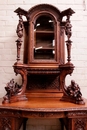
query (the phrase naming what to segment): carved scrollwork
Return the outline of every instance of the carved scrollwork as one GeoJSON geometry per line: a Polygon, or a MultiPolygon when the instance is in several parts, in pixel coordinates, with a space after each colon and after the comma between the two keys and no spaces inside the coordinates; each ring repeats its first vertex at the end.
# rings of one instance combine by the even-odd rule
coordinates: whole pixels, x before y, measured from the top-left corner
{"type": "Polygon", "coordinates": [[[14,82],[14,79],[10,80],[10,82],[8,82],[5,88],[6,92],[7,92],[5,96],[4,95],[2,103],[8,103],[13,101],[14,100],[23,100],[24,99],[25,100],[26,99],[24,94],[26,89],[27,79],[27,71],[23,68],[16,68],[18,67],[14,65],[14,70],[17,76],[17,74],[20,74],[22,78],[22,85],[18,85],[18,84],[14,82]]]}
{"type": "Polygon", "coordinates": [[[20,89],[18,90],[18,94],[17,95],[25,94],[24,93],[26,88],[27,80],[27,73],[26,69],[22,68],[19,69],[19,68],[14,67],[14,72],[17,74],[15,75],[20,74],[22,78],[22,84],[20,89]]]}
{"type": "Polygon", "coordinates": [[[58,66],[60,67],[60,85],[64,93],[65,93],[64,85],[65,83],[65,79],[68,74],[71,75],[74,69],[74,68],[73,64],[66,64],[58,66]]]}
{"type": "Polygon", "coordinates": [[[82,93],[81,93],[79,85],[76,83],[74,82],[76,81],[71,81],[71,85],[70,85],[66,87],[65,84],[65,79],[66,75],[70,74],[71,75],[73,71],[74,67],[73,64],[70,63],[70,64],[67,63],[63,65],[60,65],[60,72],[61,70],[60,77],[60,85],[63,91],[63,98],[62,96],[61,100],[66,101],[75,102],[73,103],[80,104],[85,104],[85,103],[82,97],[82,93]]]}

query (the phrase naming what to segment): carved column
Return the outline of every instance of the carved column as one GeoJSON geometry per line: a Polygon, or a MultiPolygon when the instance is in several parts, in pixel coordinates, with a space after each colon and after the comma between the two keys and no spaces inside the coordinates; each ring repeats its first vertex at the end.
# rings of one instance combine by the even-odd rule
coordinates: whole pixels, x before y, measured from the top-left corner
{"type": "Polygon", "coordinates": [[[69,64],[71,60],[71,46],[72,40],[71,42],[70,38],[72,34],[71,30],[72,26],[70,23],[70,15],[68,15],[66,21],[65,27],[65,31],[67,38],[66,44],[67,48],[67,60],[69,64]]]}
{"type": "Polygon", "coordinates": [[[23,22],[22,15],[20,14],[18,14],[19,18],[19,22],[17,26],[17,30],[16,31],[18,38],[16,41],[17,43],[17,62],[21,61],[20,60],[20,52],[22,43],[23,31],[23,22]]]}

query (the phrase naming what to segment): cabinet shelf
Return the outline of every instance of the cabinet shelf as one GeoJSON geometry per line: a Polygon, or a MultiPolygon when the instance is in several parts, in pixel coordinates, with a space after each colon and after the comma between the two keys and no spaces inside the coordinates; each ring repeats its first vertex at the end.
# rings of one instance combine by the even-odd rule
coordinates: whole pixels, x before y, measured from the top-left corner
{"type": "Polygon", "coordinates": [[[39,33],[43,33],[50,34],[54,34],[54,31],[46,30],[39,30],[34,32],[39,33]]]}
{"type": "Polygon", "coordinates": [[[37,47],[36,46],[35,51],[42,50],[54,50],[56,48],[52,47],[37,47]]]}
{"type": "Polygon", "coordinates": [[[39,38],[39,39],[43,38],[48,39],[53,39],[54,35],[54,31],[35,31],[35,36],[39,38]]]}

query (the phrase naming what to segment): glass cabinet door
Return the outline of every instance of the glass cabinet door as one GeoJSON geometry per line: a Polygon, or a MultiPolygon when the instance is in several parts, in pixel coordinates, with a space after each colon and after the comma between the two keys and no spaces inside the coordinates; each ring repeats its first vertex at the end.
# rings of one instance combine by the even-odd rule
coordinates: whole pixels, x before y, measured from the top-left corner
{"type": "Polygon", "coordinates": [[[51,17],[46,15],[41,15],[43,16],[39,16],[36,21],[35,23],[34,30],[34,59],[38,59],[47,60],[45,59],[50,60],[54,60],[55,58],[55,42],[54,27],[54,23],[51,17]]]}

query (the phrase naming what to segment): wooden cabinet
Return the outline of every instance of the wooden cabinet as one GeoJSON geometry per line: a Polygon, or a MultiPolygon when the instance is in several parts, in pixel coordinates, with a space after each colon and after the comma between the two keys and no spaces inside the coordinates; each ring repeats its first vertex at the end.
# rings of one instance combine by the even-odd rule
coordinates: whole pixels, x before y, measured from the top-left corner
{"type": "Polygon", "coordinates": [[[72,26],[70,22],[70,16],[75,12],[70,8],[66,10],[61,11],[52,5],[44,4],[40,4],[33,7],[27,11],[23,9],[19,8],[15,10],[15,11],[19,17],[19,21],[17,26],[17,30],[16,30],[18,38],[16,41],[17,45],[17,61],[13,64],[14,71],[16,75],[20,74],[22,79],[22,84],[15,83],[14,79],[10,80],[5,88],[7,94],[3,98],[3,102],[0,98],[0,130],[19,130],[23,122],[23,130],[26,130],[26,122],[28,118],[47,118],[59,118],[61,123],[61,129],[64,130],[64,126],[68,130],[87,130],[87,100],[83,100],[79,85],[72,80],[70,85],[68,86],[65,85],[65,80],[67,75],[72,73],[74,69],[74,65],[71,62],[71,42],[72,44],[71,38],[72,32],[71,30],[72,26]],[[25,46],[24,47],[23,56],[23,62],[20,62],[21,45],[25,46]],[[65,63],[65,55],[67,55],[67,60],[65,63]],[[65,21],[63,21],[63,17],[67,17],[65,21]],[[26,20],[23,20],[23,16],[25,16],[26,20]],[[67,54],[65,54],[65,50],[67,50],[67,54]],[[65,34],[67,39],[65,40],[65,34]],[[77,105],[80,104],[81,106],[77,105]]]}
{"type": "MultiPolygon", "coordinates": [[[[27,11],[23,9],[19,8],[15,10],[15,11],[19,17],[19,22],[17,26],[17,31],[18,39],[16,40],[17,44],[17,61],[14,65],[14,71],[16,74],[20,74],[22,78],[22,85],[17,85],[19,84],[15,83],[13,79],[9,82],[5,88],[7,92],[3,99],[3,103],[15,102],[17,101],[26,100],[30,97],[40,97],[38,98],[45,97],[61,97],[62,100],[72,101],[79,104],[83,104],[83,99],[82,101],[81,95],[78,97],[77,93],[76,96],[72,96],[71,89],[73,88],[70,88],[70,92],[65,86],[65,77],[73,72],[74,66],[71,62],[71,42],[72,44],[71,38],[72,32],[71,30],[72,26],[70,22],[70,16],[74,13],[76,13],[70,8],[61,12],[59,9],[52,5],[46,4],[40,4],[33,7],[27,11]],[[20,62],[20,54],[21,48],[22,42],[24,46],[23,59],[23,63],[20,62]],[[67,51],[67,61],[65,64],[65,48],[67,51]],[[65,34],[67,38],[66,43],[66,47],[65,44],[65,34]],[[63,17],[66,17],[66,21],[63,21],[63,17]],[[23,16],[25,16],[26,20],[27,21],[23,20],[23,16]]],[[[77,89],[76,86],[75,89],[77,89]]]]}
{"type": "Polygon", "coordinates": [[[31,67],[38,68],[36,67],[41,67],[46,68],[47,66],[48,70],[50,67],[58,68],[59,64],[66,62],[64,60],[64,32],[62,26],[60,25],[61,23],[61,16],[59,10],[54,7],[50,5],[44,4],[41,5],[38,5],[34,7],[29,10],[29,21],[27,22],[27,26],[26,28],[26,23],[24,24],[25,26],[25,36],[26,34],[25,41],[25,50],[27,50],[27,54],[25,51],[24,54],[24,63],[26,63],[31,67]],[[27,38],[27,43],[26,40],[26,36],[27,38]],[[61,33],[62,30],[62,35],[61,33]]]}

